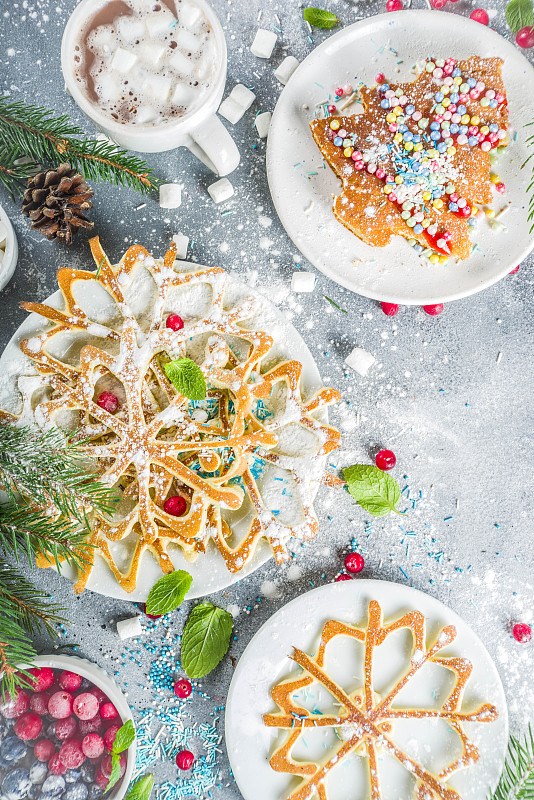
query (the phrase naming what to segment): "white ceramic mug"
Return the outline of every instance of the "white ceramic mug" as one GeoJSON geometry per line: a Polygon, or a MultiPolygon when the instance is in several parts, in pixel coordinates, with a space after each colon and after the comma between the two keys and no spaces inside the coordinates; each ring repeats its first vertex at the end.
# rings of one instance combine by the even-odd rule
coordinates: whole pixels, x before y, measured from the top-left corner
{"type": "Polygon", "coordinates": [[[195,0],[207,19],[214,33],[218,59],[218,70],[212,85],[199,108],[177,120],[153,127],[122,124],[111,119],[86,97],[75,77],[74,66],[75,42],[86,21],[95,14],[95,0],[81,0],[69,18],[63,34],[61,53],[62,70],[67,90],[86,115],[108,136],[116,143],[128,149],[143,152],[159,152],[168,151],[184,145],[216,174],[222,176],[229,174],[239,165],[240,157],[236,144],[216,114],[224,92],[227,64],[227,52],[224,34],[220,23],[214,11],[205,0],[195,0]]]}

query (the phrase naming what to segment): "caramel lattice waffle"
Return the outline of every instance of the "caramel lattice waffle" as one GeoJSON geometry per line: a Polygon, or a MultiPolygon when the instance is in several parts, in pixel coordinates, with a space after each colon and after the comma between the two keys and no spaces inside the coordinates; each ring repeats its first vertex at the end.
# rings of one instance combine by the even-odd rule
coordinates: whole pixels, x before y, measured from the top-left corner
{"type": "MultiPolygon", "coordinates": [[[[311,400],[303,402],[299,384],[302,366],[299,361],[273,361],[271,335],[245,327],[257,311],[259,301],[249,298],[226,308],[227,275],[219,268],[194,267],[193,271],[176,271],[174,244],[160,262],[139,245],[131,246],[117,265],[112,266],[96,237],[90,241],[98,272],[63,268],[57,274],[63,298],[63,310],[36,303],[23,303],[25,310],[36,312],[51,322],[44,332],[23,341],[21,346],[48,387],[48,397],[35,408],[34,417],[39,425],[64,424],[67,416],[88,455],[97,462],[102,481],[118,490],[117,513],[111,519],[92,512],[90,542],[109,566],[121,588],[133,592],[145,550],[155,555],[164,573],[175,569],[167,551],[174,544],[192,561],[213,541],[230,572],[238,572],[249,561],[260,538],[268,541],[278,564],[288,559],[286,544],[290,537],[312,539],[318,526],[312,503],[321,474],[322,456],[338,446],[339,432],[321,421],[321,409],[340,398],[337,391],[323,387],[311,400]],[[164,373],[161,361],[186,356],[197,360],[209,386],[206,399],[194,403],[177,392],[164,373]],[[279,481],[286,482],[295,514],[272,507],[262,494],[262,476],[271,469],[277,471],[279,481]],[[307,436],[307,457],[284,450],[284,435],[290,427],[307,436]],[[166,328],[166,320],[185,295],[191,302],[182,330],[166,328]],[[246,509],[247,529],[238,542],[225,514],[246,509]],[[102,389],[111,389],[121,401],[117,413],[110,413],[95,402],[102,389]],[[173,516],[163,509],[165,498],[180,494],[188,505],[184,516],[173,516]],[[113,556],[113,544],[128,538],[132,554],[124,569],[113,556]],[[101,293],[97,311],[88,312],[80,298],[88,287],[101,293]],[[59,357],[66,334],[76,341],[66,357],[59,357]],[[151,297],[140,312],[137,307],[145,294],[151,297]],[[310,462],[319,463],[319,472],[310,469],[310,462]]],[[[94,564],[86,564],[75,586],[78,592],[85,588],[94,564]]]]}
{"type": "Polygon", "coordinates": [[[495,720],[498,715],[495,706],[486,703],[475,709],[464,710],[463,694],[472,671],[472,662],[459,656],[443,656],[439,653],[456,639],[456,628],[451,625],[444,627],[430,646],[426,647],[425,618],[419,611],[413,611],[385,626],[379,602],[371,601],[369,605],[369,620],[366,628],[361,629],[333,620],[328,621],[323,628],[317,655],[313,658],[295,647],[292,658],[303,670],[299,676],[281,681],[270,692],[280,711],[263,715],[265,725],[287,731],[282,744],[277,747],[270,760],[272,769],[301,778],[298,786],[287,795],[287,800],[306,800],[315,796],[322,800],[328,800],[328,780],[332,771],[342,768],[344,762],[351,757],[365,757],[368,761],[368,783],[370,800],[379,800],[382,796],[379,763],[385,754],[393,758],[413,776],[413,792],[410,796],[418,800],[461,800],[458,792],[447,783],[454,773],[475,763],[480,754],[463,727],[465,723],[486,723],[495,720]],[[435,775],[395,743],[395,720],[439,720],[444,720],[457,735],[462,751],[435,775]],[[376,693],[373,673],[375,650],[394,632],[404,628],[411,632],[412,642],[411,655],[403,672],[382,697],[376,693]],[[398,696],[427,664],[439,665],[452,673],[454,680],[441,705],[430,708],[404,708],[394,705],[398,696]],[[363,644],[363,686],[352,692],[345,691],[329,673],[326,663],[327,646],[337,637],[349,637],[363,644]],[[334,746],[326,751],[321,761],[315,762],[294,759],[291,752],[310,729],[334,729],[338,737],[334,746]],[[340,708],[339,713],[323,713],[307,707],[303,697],[311,692],[314,686],[323,688],[340,708]]]}

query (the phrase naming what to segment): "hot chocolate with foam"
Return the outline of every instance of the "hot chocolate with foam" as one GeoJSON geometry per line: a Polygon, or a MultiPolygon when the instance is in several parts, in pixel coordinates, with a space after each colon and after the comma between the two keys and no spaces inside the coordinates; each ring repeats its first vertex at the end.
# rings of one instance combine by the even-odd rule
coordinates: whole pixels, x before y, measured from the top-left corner
{"type": "Polygon", "coordinates": [[[122,124],[154,126],[173,121],[193,112],[202,104],[215,80],[219,55],[213,30],[201,7],[192,0],[113,0],[102,3],[80,31],[74,53],[75,76],[87,98],[110,118],[122,124]]]}

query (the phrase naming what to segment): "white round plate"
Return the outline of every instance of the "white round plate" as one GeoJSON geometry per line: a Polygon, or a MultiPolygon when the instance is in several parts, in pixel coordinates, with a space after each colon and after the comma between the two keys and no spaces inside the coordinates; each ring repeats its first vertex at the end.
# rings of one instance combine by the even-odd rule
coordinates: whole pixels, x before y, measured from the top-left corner
{"type": "MultiPolygon", "coordinates": [[[[282,92],[272,118],[267,147],[267,175],[274,204],[283,225],[296,246],[316,268],[341,285],[359,294],[378,300],[406,304],[432,304],[466,297],[491,285],[508,274],[534,248],[534,238],[529,231],[527,187],[530,181],[531,168],[520,169],[530,152],[525,142],[533,129],[523,127],[531,121],[534,104],[534,69],[518,49],[494,31],[463,16],[432,10],[408,10],[374,16],[351,25],[332,36],[312,52],[297,69],[282,92]],[[496,168],[506,186],[505,196],[496,195],[495,208],[512,204],[503,221],[506,232],[493,232],[483,219],[471,238],[479,246],[466,261],[451,261],[446,265],[436,265],[418,255],[402,237],[396,236],[385,248],[367,246],[337,221],[332,212],[332,198],[341,192],[341,183],[324,160],[308,128],[316,104],[324,101],[337,85],[365,83],[372,86],[379,71],[392,81],[412,80],[411,66],[430,55],[435,58],[465,58],[472,55],[499,56],[504,59],[503,74],[509,103],[510,124],[518,136],[497,161],[496,168]]],[[[344,113],[355,113],[352,106],[344,113]]]]}
{"type": "MultiPolygon", "coordinates": [[[[457,790],[463,800],[486,800],[498,781],[503,766],[508,738],[507,708],[503,688],[495,666],[480,640],[460,617],[436,599],[415,589],[390,582],[358,579],[323,586],[301,595],[274,614],[253,637],[237,665],[228,694],[225,725],[226,745],[234,776],[245,800],[284,800],[299,783],[289,775],[273,771],[268,762],[278,740],[278,729],[263,726],[262,714],[278,710],[269,694],[272,686],[288,676],[299,676],[299,669],[288,657],[294,645],[309,655],[315,654],[323,625],[329,618],[361,627],[366,626],[369,600],[376,600],[381,605],[385,624],[412,610],[418,609],[426,618],[427,644],[434,641],[443,626],[453,624],[457,630],[456,640],[442,651],[443,656],[463,656],[471,661],[473,670],[464,693],[465,708],[473,710],[486,702],[495,705],[500,716],[492,723],[463,723],[464,730],[480,751],[480,760],[451,777],[448,784],[457,790]]],[[[407,744],[406,752],[416,759],[418,723],[424,723],[424,732],[421,739],[420,762],[429,757],[427,742],[432,742],[432,756],[450,763],[457,754],[458,739],[442,721],[411,720],[400,741],[398,727],[394,727],[392,738],[400,745],[407,744]]],[[[390,684],[391,678],[404,670],[411,655],[412,639],[410,633],[398,631],[390,636],[374,653],[374,688],[381,688],[380,682],[390,684]]],[[[326,656],[326,670],[351,692],[361,685],[363,659],[360,645],[341,646],[336,642],[326,656]]],[[[432,698],[445,698],[453,686],[450,671],[427,663],[416,675],[416,697],[403,695],[406,707],[417,707],[419,698],[422,707],[432,707],[432,698]]],[[[357,767],[363,770],[361,759],[354,757],[329,773],[328,800],[344,800],[369,796],[357,767]]],[[[389,756],[378,761],[384,800],[409,800],[411,780],[407,771],[389,756]]],[[[311,748],[317,747],[322,757],[327,755],[319,742],[302,742],[298,756],[302,760],[312,757],[311,748]]],[[[309,702],[319,702],[310,690],[309,702]]]]}
{"type": "MultiPolygon", "coordinates": [[[[297,359],[302,363],[301,389],[304,400],[311,397],[323,384],[313,357],[303,339],[279,310],[257,292],[228,275],[227,292],[231,289],[233,295],[242,294],[261,298],[262,302],[259,312],[247,325],[258,330],[268,330],[274,341],[268,357],[275,356],[281,361],[288,359],[297,359]]],[[[215,545],[210,541],[206,552],[192,562],[187,560],[180,549],[171,545],[169,554],[176,569],[186,569],[194,578],[187,599],[195,599],[231,586],[260,567],[272,557],[271,549],[266,541],[260,540],[250,561],[237,573],[230,572],[215,545]]],[[[17,381],[20,376],[36,374],[31,362],[20,350],[20,341],[42,332],[49,323],[36,313],[31,313],[14,334],[0,357],[0,409],[19,414],[20,394],[17,388],[17,381]]],[[[133,592],[128,593],[119,586],[105,561],[97,556],[86,588],[107,596],[133,601],[145,601],[151,588],[161,575],[161,571],[155,559],[145,552],[139,575],[138,583],[133,592]]],[[[44,302],[57,308],[62,308],[62,296],[59,290],[44,302]]],[[[317,475],[322,474],[326,457],[310,461],[310,468],[317,469],[317,475]]],[[[75,571],[66,565],[62,569],[62,574],[74,581],[76,577],[75,571]]],[[[247,515],[237,520],[236,525],[247,525],[247,515]]],[[[327,409],[322,409],[320,419],[327,422],[327,409]]],[[[84,287],[91,286],[90,282],[84,282],[84,287]]],[[[316,491],[320,485],[317,480],[316,491]]]]}

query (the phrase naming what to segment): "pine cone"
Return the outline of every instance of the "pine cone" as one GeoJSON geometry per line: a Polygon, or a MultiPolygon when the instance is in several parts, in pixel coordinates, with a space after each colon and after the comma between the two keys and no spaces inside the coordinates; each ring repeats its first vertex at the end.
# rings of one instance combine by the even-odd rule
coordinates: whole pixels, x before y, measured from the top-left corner
{"type": "Polygon", "coordinates": [[[31,219],[31,228],[38,230],[50,240],[55,238],[68,244],[72,242],[73,234],[77,228],[91,229],[94,224],[87,219],[83,212],[93,207],[90,199],[95,192],[85,183],[84,177],[71,168],[69,163],[64,163],[55,168],[51,168],[28,179],[28,186],[23,195],[22,212],[31,219]]]}

